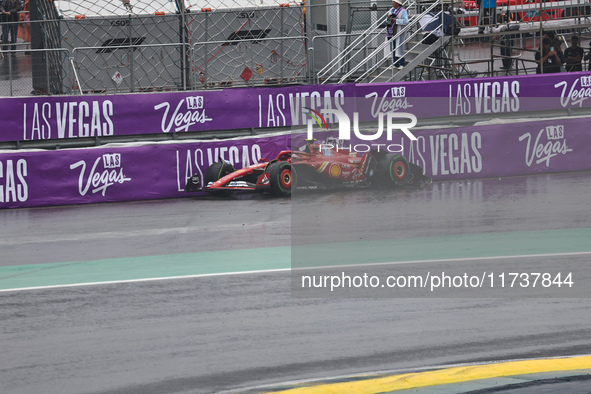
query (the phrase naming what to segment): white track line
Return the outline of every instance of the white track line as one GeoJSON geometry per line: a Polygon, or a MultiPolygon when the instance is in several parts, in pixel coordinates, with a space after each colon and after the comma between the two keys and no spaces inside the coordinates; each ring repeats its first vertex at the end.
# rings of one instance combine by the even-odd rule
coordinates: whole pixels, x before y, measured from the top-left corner
{"type": "Polygon", "coordinates": [[[335,265],[314,267],[296,268],[271,269],[267,270],[243,271],[233,272],[200,274],[176,276],[122,280],[82,283],[19,288],[9,289],[0,289],[0,293],[7,292],[35,290],[74,287],[90,286],[157,281],[198,278],[205,277],[211,277],[237,275],[262,274],[292,271],[299,271],[316,270],[340,268],[350,268],[380,266],[408,264],[441,263],[450,262],[494,260],[507,259],[557,257],[591,255],[591,251],[586,252],[575,252],[548,254],[517,255],[484,257],[464,258],[429,260],[414,260],[395,262],[367,263],[346,265],[335,265]]]}
{"type": "Polygon", "coordinates": [[[177,276],[164,277],[121,280],[97,282],[79,283],[59,285],[42,286],[10,289],[0,289],[0,292],[6,292],[21,291],[45,289],[49,289],[73,287],[91,286],[115,284],[132,283],[141,282],[158,281],[182,279],[187,279],[205,277],[210,277],[234,275],[257,274],[290,271],[290,268],[285,268],[283,269],[277,269],[254,271],[245,271],[222,273],[217,273],[201,274],[177,276]]]}

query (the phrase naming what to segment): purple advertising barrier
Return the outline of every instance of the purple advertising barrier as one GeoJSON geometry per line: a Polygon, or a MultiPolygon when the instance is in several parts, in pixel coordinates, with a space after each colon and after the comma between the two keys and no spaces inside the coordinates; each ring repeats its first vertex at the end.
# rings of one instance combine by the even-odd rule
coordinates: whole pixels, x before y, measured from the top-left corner
{"type": "Polygon", "coordinates": [[[404,157],[424,168],[425,174],[435,180],[443,180],[511,176],[544,173],[584,170],[591,169],[591,135],[588,131],[587,120],[583,118],[575,119],[556,119],[552,120],[497,124],[449,129],[434,131],[417,131],[412,133],[417,137],[417,141],[411,141],[407,138],[403,138],[399,141],[404,147],[404,157]]]}
{"type": "Polygon", "coordinates": [[[203,175],[209,166],[220,159],[229,160],[238,168],[256,163],[262,158],[272,159],[289,145],[289,135],[271,137],[205,142],[192,142],[120,147],[109,147],[65,150],[0,153],[0,208],[7,208],[142,200],[181,197],[188,196],[184,189],[187,179],[195,174],[203,175]]]}
{"type": "MultiPolygon", "coordinates": [[[[588,131],[587,118],[562,118],[550,120],[513,122],[437,130],[413,130],[412,134],[417,137],[417,141],[412,141],[402,133],[395,133],[391,140],[387,140],[384,132],[379,139],[369,141],[360,139],[352,132],[350,141],[338,140],[338,133],[335,129],[328,133],[314,133],[318,143],[328,146],[356,152],[360,155],[371,150],[379,150],[389,153],[403,154],[407,159],[423,168],[425,174],[435,180],[444,180],[511,176],[531,174],[583,170],[591,169],[591,135],[588,131]]],[[[296,150],[305,145],[304,139],[307,134],[296,134],[292,139],[292,145],[296,150]]]]}
{"type": "Polygon", "coordinates": [[[1,98],[3,119],[0,125],[0,141],[21,141],[128,135],[253,128],[287,127],[306,124],[308,108],[316,110],[339,108],[345,97],[361,97],[366,99],[366,106],[358,109],[362,121],[374,119],[379,112],[395,111],[412,113],[419,117],[463,116],[481,114],[492,115],[524,111],[582,107],[591,105],[591,72],[522,76],[357,85],[352,84],[233,89],[216,91],[133,94],[109,96],[1,98]]]}
{"type": "Polygon", "coordinates": [[[346,96],[354,96],[354,84],[347,85],[297,86],[277,88],[256,88],[213,91],[136,94],[106,96],[7,98],[1,99],[3,119],[0,125],[0,141],[25,141],[38,140],[168,133],[195,131],[279,127],[290,126],[293,119],[297,120],[304,117],[304,111],[298,103],[306,100],[313,108],[317,101],[327,105],[346,96]],[[294,109],[289,105],[294,100],[294,109]]]}
{"type": "Polygon", "coordinates": [[[569,73],[449,80],[427,81],[356,85],[356,97],[367,99],[365,104],[357,102],[360,120],[365,121],[377,118],[379,112],[385,113],[391,111],[410,112],[419,118],[480,115],[498,116],[502,114],[568,108],[591,107],[591,73],[587,72],[569,73]]]}
{"type": "MultiPolygon", "coordinates": [[[[270,159],[290,146],[291,134],[279,136],[206,142],[165,143],[139,146],[111,147],[46,151],[0,153],[0,208],[8,208],[170,198],[188,196],[183,190],[188,178],[196,172],[202,176],[210,165],[221,158],[231,161],[237,169],[255,163],[262,157],[270,159]]],[[[405,157],[424,168],[425,174],[436,180],[444,180],[507,176],[591,169],[591,134],[584,118],[487,125],[439,130],[422,130],[413,132],[419,140],[411,142],[406,136],[391,142],[402,144],[405,157]]],[[[365,151],[365,146],[359,145],[359,152],[365,151]]]]}
{"type": "Polygon", "coordinates": [[[355,97],[355,84],[346,84],[344,85],[319,85],[261,89],[253,89],[257,102],[257,114],[258,124],[252,127],[260,128],[299,125],[305,125],[309,117],[307,116],[308,108],[319,111],[324,108],[338,108],[344,101],[346,97],[355,97]]]}

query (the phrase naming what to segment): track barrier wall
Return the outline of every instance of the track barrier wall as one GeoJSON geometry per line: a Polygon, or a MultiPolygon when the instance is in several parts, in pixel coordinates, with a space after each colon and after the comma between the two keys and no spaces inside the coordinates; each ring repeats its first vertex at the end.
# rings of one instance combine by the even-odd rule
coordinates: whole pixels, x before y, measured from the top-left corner
{"type": "Polygon", "coordinates": [[[152,145],[134,145],[49,151],[14,152],[0,154],[0,207],[5,208],[143,200],[180,197],[186,196],[184,189],[187,179],[195,173],[204,174],[209,165],[221,159],[229,160],[238,168],[256,163],[260,158],[274,157],[289,144],[289,135],[236,140],[156,144],[152,145]]]}
{"type": "Polygon", "coordinates": [[[0,98],[4,118],[0,125],[0,142],[73,139],[91,137],[193,132],[237,129],[285,127],[304,125],[307,119],[305,104],[319,111],[326,108],[338,108],[347,96],[365,98],[366,108],[359,112],[363,122],[373,120],[381,112],[397,111],[413,113],[418,119],[480,115],[500,116],[519,112],[591,107],[591,72],[582,72],[511,77],[503,77],[399,83],[296,86],[269,88],[247,88],[212,91],[63,97],[0,98]]]}
{"type": "MultiPolygon", "coordinates": [[[[261,158],[273,158],[282,150],[290,147],[290,134],[276,136],[233,140],[134,145],[49,151],[7,152],[0,154],[0,208],[7,208],[126,201],[185,197],[184,187],[189,177],[196,173],[200,174],[202,182],[205,170],[214,162],[222,158],[231,161],[237,168],[256,163],[261,158]]],[[[423,167],[426,174],[436,180],[442,180],[512,176],[538,173],[583,170],[591,170],[591,139],[586,118],[564,118],[559,119],[433,130],[421,130],[414,133],[419,140],[412,143],[404,137],[398,142],[404,146],[404,155],[411,161],[423,167]]]]}
{"type": "MultiPolygon", "coordinates": [[[[386,108],[413,113],[417,116],[459,116],[458,110],[490,111],[491,118],[496,116],[492,108],[513,109],[517,101],[520,112],[530,104],[526,97],[545,97],[542,104],[554,108],[580,108],[588,105],[590,73],[574,73],[558,75],[432,82],[366,85],[336,85],[319,87],[259,88],[227,91],[66,98],[62,97],[3,99],[6,116],[0,134],[3,141],[19,140],[75,138],[92,133],[106,135],[144,134],[253,127],[262,128],[305,124],[304,109],[291,107],[290,98],[307,98],[301,103],[318,103],[317,110],[327,105],[337,108],[341,97],[356,95],[367,98],[368,111],[363,111],[360,116],[373,117],[371,108],[386,108]],[[435,107],[424,104],[430,96],[449,104],[435,107]]],[[[188,178],[196,173],[203,175],[208,166],[220,159],[230,160],[237,168],[256,163],[261,158],[273,159],[280,150],[290,149],[291,137],[288,133],[273,136],[213,141],[114,144],[93,148],[40,151],[13,150],[0,152],[0,208],[10,208],[171,198],[188,196],[183,190],[188,178]]],[[[413,143],[401,133],[396,135],[408,159],[424,168],[426,175],[436,180],[510,176],[591,169],[591,138],[586,117],[565,117],[542,120],[525,119],[465,127],[420,129],[412,132],[419,139],[413,143]]]]}

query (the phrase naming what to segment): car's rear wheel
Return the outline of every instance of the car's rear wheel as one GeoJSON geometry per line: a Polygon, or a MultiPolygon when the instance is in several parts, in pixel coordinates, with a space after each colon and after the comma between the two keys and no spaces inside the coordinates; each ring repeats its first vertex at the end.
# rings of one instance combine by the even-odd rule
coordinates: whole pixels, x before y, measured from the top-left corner
{"type": "Polygon", "coordinates": [[[291,196],[292,187],[295,185],[295,180],[294,173],[292,173],[292,168],[290,163],[282,161],[273,163],[269,165],[270,188],[271,194],[281,197],[286,197],[291,196]]]}
{"type": "Polygon", "coordinates": [[[387,154],[384,158],[381,164],[380,173],[383,186],[401,186],[407,184],[412,177],[410,173],[410,166],[407,160],[403,156],[396,154],[387,154]]]}

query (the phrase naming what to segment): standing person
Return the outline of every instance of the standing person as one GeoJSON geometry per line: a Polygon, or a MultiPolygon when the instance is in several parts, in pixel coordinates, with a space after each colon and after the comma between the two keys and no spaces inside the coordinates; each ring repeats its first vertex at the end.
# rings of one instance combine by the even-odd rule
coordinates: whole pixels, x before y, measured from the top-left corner
{"type": "MultiPolygon", "coordinates": [[[[18,29],[19,12],[20,12],[22,8],[20,0],[3,0],[0,6],[3,41],[3,50],[7,50],[9,41],[12,44],[11,49],[16,51],[16,45],[18,29]]],[[[12,52],[12,57],[16,56],[16,53],[12,52]]]]}
{"type": "Polygon", "coordinates": [[[402,25],[407,25],[409,21],[408,18],[408,12],[402,5],[402,0],[393,0],[392,3],[393,8],[388,12],[387,21],[387,39],[391,40],[390,45],[391,50],[393,53],[393,68],[401,69],[405,66],[404,47],[403,43],[406,38],[406,34],[401,34],[395,39],[393,39],[397,32],[397,26],[402,25]]]}
{"type": "Polygon", "coordinates": [[[485,26],[488,26],[488,30],[490,31],[490,25],[495,24],[496,19],[496,0],[481,0],[477,3],[479,7],[478,21],[479,29],[479,34],[484,34],[485,26]]]}
{"type": "Polygon", "coordinates": [[[542,42],[542,55],[538,50],[535,55],[535,59],[538,63],[537,72],[538,74],[542,73],[556,73],[560,72],[560,67],[562,63],[561,58],[562,52],[557,50],[552,46],[552,41],[548,38],[544,38],[542,42]]]}
{"type": "Polygon", "coordinates": [[[584,51],[579,45],[579,37],[574,34],[571,38],[571,46],[566,49],[564,53],[566,71],[569,72],[582,71],[582,62],[584,55],[584,51]]]}
{"type": "Polygon", "coordinates": [[[561,50],[561,47],[562,43],[559,37],[557,37],[554,31],[546,31],[543,33],[543,37],[548,38],[549,38],[551,42],[551,46],[555,47],[557,49],[561,50]]]}
{"type": "MultiPolygon", "coordinates": [[[[513,64],[513,60],[511,57],[513,53],[514,40],[517,36],[514,34],[505,34],[501,36],[500,46],[501,45],[500,51],[502,58],[502,64],[501,69],[505,70],[509,70],[513,64]]],[[[498,23],[505,25],[501,28],[501,32],[505,32],[519,30],[519,23],[515,21],[514,14],[510,12],[504,12],[499,16],[498,23]]]]}
{"type": "Polygon", "coordinates": [[[548,32],[544,32],[543,37],[549,38],[551,42],[551,47],[554,47],[555,49],[561,57],[561,64],[565,64],[564,53],[561,47],[562,46],[562,42],[559,37],[556,36],[555,32],[551,31],[546,31],[548,32]]]}

